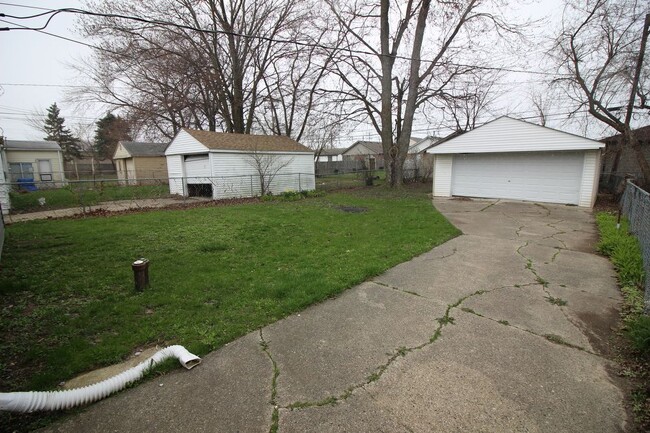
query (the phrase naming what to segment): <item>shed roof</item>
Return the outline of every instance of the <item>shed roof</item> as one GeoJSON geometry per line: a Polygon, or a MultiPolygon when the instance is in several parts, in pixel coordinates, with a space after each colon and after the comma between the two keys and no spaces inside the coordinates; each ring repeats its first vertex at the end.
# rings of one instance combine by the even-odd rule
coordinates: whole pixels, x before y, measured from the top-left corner
{"type": "Polygon", "coordinates": [[[58,143],[53,141],[45,141],[11,140],[5,140],[5,145],[6,149],[11,150],[39,151],[62,151],[58,143]]]}
{"type": "MultiPolygon", "coordinates": [[[[639,141],[643,144],[645,142],[650,142],[650,125],[642,127],[633,130],[634,134],[639,141]]],[[[622,134],[617,134],[601,139],[600,141],[607,143],[620,141],[623,137],[622,134]]]]}
{"type": "Polygon", "coordinates": [[[169,143],[140,142],[119,141],[120,143],[127,152],[133,157],[146,157],[165,156],[165,150],[169,143]]]}
{"type": "Polygon", "coordinates": [[[348,149],[346,148],[330,148],[328,149],[322,149],[321,153],[319,154],[322,156],[331,156],[340,155],[348,149]]]}
{"type": "Polygon", "coordinates": [[[581,150],[593,150],[603,148],[603,143],[573,134],[515,119],[506,116],[502,116],[470,131],[449,139],[444,139],[427,149],[427,153],[436,154],[481,153],[524,152],[581,150]]]}
{"type": "Polygon", "coordinates": [[[345,149],[344,153],[347,152],[353,148],[360,145],[364,146],[372,152],[371,154],[383,154],[383,149],[382,144],[381,142],[367,141],[357,141],[350,146],[346,149],[345,149]]]}
{"type": "Polygon", "coordinates": [[[305,152],[314,153],[311,149],[286,136],[245,134],[205,131],[182,128],[185,131],[207,148],[213,150],[259,151],[305,152]]]}

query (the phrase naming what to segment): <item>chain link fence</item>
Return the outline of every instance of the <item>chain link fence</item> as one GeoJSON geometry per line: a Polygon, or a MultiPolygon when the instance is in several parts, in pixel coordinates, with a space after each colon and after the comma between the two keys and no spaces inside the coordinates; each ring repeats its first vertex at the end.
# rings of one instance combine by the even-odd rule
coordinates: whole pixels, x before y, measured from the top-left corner
{"type": "Polygon", "coordinates": [[[642,252],[645,275],[645,313],[650,315],[650,194],[639,187],[628,181],[625,188],[621,202],[622,213],[626,216],[629,222],[629,231],[638,238],[642,252]]]}

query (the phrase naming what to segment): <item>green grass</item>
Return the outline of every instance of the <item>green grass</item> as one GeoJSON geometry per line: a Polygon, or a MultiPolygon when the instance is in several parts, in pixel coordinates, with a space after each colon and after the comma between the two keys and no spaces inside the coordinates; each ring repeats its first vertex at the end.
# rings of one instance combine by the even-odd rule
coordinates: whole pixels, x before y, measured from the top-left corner
{"type": "Polygon", "coordinates": [[[632,376],[636,377],[635,388],[631,393],[632,409],[639,431],[647,431],[650,424],[650,377],[648,369],[650,357],[650,317],[643,314],[644,304],[644,294],[643,287],[645,275],[643,269],[641,252],[638,240],[628,232],[628,222],[622,218],[620,230],[616,228],[616,215],[603,212],[596,215],[596,219],[600,232],[599,251],[610,258],[616,269],[623,297],[623,301],[621,309],[622,329],[634,351],[627,351],[623,353],[623,360],[632,370],[632,376]]]}
{"type": "Polygon", "coordinates": [[[273,201],[232,206],[159,211],[102,218],[92,217],[76,220],[44,220],[8,225],[0,274],[0,390],[49,389],[81,372],[120,361],[141,346],[149,344],[181,344],[201,356],[242,335],[338,293],[459,234],[433,207],[426,195],[428,188],[408,189],[396,192],[373,188],[296,201],[273,201]],[[135,293],[130,263],[141,256],[149,259],[151,288],[143,293],[135,293]],[[345,206],[366,208],[365,212],[351,214],[340,209],[345,206]]]}
{"type": "Polygon", "coordinates": [[[107,182],[92,182],[70,183],[66,188],[46,189],[30,192],[11,192],[10,196],[13,213],[20,213],[65,208],[71,208],[95,205],[101,202],[109,201],[169,197],[169,186],[165,184],[129,186],[123,186],[111,181],[107,182]],[[42,198],[45,199],[45,204],[41,205],[38,200],[42,198]]]}

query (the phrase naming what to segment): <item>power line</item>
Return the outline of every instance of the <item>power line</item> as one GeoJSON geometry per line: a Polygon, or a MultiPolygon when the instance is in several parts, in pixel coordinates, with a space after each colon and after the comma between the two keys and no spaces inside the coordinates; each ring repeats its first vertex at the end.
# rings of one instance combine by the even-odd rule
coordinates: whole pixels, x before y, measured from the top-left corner
{"type": "MultiPolygon", "coordinates": [[[[1,21],[6,23],[19,26],[15,28],[8,28],[0,30],[29,30],[40,31],[44,30],[55,16],[61,13],[67,13],[100,17],[122,19],[166,27],[170,27],[215,35],[224,35],[284,44],[291,44],[302,47],[317,48],[332,52],[340,51],[341,48],[317,43],[275,38],[259,35],[250,35],[238,32],[215,29],[211,30],[162,20],[148,19],[136,16],[110,13],[102,13],[73,8],[49,9],[37,8],[48,12],[36,15],[41,16],[52,14],[44,26],[37,28],[30,28],[13,22],[1,21]]],[[[447,64],[457,67],[537,75],[554,76],[559,75],[549,72],[533,71],[502,67],[481,66],[450,62],[447,64]]],[[[376,56],[388,56],[395,59],[411,61],[413,57],[401,55],[384,55],[371,51],[347,48],[345,52],[376,56]]],[[[56,35],[50,34],[54,36],[97,49],[118,54],[100,47],[56,35]]],[[[15,4],[0,2],[0,5],[16,6],[15,4]]],[[[431,63],[433,60],[419,59],[424,63],[431,63]]],[[[27,19],[31,17],[25,16],[17,19],[27,19]]]]}

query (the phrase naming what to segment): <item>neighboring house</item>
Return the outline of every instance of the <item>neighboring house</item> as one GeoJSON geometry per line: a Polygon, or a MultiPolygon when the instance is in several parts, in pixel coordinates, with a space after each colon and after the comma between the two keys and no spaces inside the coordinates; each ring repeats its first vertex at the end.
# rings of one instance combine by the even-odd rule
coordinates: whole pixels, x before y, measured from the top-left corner
{"type": "Polygon", "coordinates": [[[165,155],[165,150],[169,143],[132,142],[119,141],[113,158],[116,168],[118,180],[125,181],[130,184],[140,183],[160,179],[167,179],[167,161],[165,155]]]}
{"type": "MultiPolygon", "coordinates": [[[[622,135],[618,134],[600,140],[606,145],[602,160],[602,164],[601,168],[603,175],[613,175],[619,177],[623,177],[628,175],[642,179],[643,175],[639,165],[637,156],[633,150],[622,145],[622,135]]],[[[647,160],[650,161],[650,125],[633,131],[637,139],[640,143],[644,154],[647,160]]]]}
{"type": "Polygon", "coordinates": [[[430,147],[435,143],[440,140],[440,137],[433,136],[429,136],[422,139],[418,139],[409,147],[408,154],[418,154],[430,147]]]}
{"type": "Polygon", "coordinates": [[[322,149],[317,159],[317,162],[339,162],[343,160],[343,154],[346,150],[346,148],[331,148],[329,149],[322,149]]]}
{"type": "Polygon", "coordinates": [[[382,143],[380,142],[364,141],[357,141],[345,150],[342,155],[344,161],[357,161],[361,163],[362,167],[361,169],[371,170],[376,169],[384,169],[384,161],[382,143]]]}
{"type": "Polygon", "coordinates": [[[460,196],[509,199],[568,204],[592,207],[596,198],[599,174],[601,153],[604,143],[588,139],[583,137],[504,116],[448,140],[434,144],[427,152],[434,155],[433,196],[441,197],[460,196]]]}
{"type": "Polygon", "coordinates": [[[259,196],[261,192],[259,171],[264,173],[268,182],[269,177],[273,177],[269,189],[274,194],[290,191],[315,190],[314,154],[312,150],[285,136],[278,136],[226,133],[193,130],[184,128],[174,138],[165,151],[167,162],[170,193],[186,196],[207,196],[216,199],[259,196]],[[256,160],[268,166],[267,170],[257,170],[256,160]],[[276,176],[269,176],[276,172],[276,176]]]}
{"type": "Polygon", "coordinates": [[[65,182],[63,159],[62,151],[58,143],[51,141],[38,141],[6,140],[4,146],[4,155],[7,159],[3,162],[8,182],[18,182],[38,188],[52,186],[65,182]]]}

